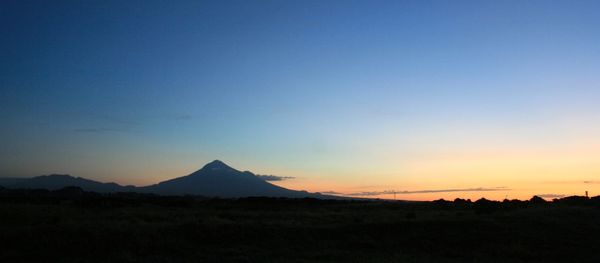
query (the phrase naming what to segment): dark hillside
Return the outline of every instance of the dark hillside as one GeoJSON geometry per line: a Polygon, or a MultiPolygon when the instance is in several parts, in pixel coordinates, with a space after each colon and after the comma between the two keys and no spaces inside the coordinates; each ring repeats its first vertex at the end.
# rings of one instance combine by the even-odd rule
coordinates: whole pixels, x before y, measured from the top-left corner
{"type": "Polygon", "coordinates": [[[125,262],[129,261],[144,262],[388,262],[392,261],[409,262],[600,262],[600,255],[593,249],[600,246],[600,204],[597,199],[577,199],[578,203],[561,201],[538,203],[527,201],[467,201],[403,202],[268,198],[217,199],[191,196],[159,196],[148,194],[96,194],[70,188],[57,191],[31,190],[1,190],[0,199],[0,261],[5,262],[125,262]]]}

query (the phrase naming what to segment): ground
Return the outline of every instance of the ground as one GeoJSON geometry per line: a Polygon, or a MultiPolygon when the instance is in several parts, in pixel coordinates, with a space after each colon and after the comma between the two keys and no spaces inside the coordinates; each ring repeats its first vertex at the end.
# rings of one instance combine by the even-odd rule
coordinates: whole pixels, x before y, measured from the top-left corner
{"type": "Polygon", "coordinates": [[[79,193],[20,192],[1,195],[0,201],[0,262],[7,262],[600,262],[600,254],[596,250],[600,245],[600,206],[591,200],[580,202],[467,202],[459,200],[451,202],[328,201],[311,199],[289,199],[251,198],[234,200],[212,199],[193,197],[163,197],[130,194],[110,195],[79,193]]]}

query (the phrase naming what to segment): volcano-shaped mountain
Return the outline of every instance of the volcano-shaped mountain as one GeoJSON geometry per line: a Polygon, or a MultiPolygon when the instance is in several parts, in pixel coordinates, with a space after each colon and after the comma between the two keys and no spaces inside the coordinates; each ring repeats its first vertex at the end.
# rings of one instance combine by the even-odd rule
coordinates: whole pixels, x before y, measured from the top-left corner
{"type": "Polygon", "coordinates": [[[207,164],[199,170],[189,175],[161,182],[157,184],[142,188],[144,192],[148,192],[166,195],[196,195],[220,197],[242,197],[257,196],[278,197],[301,198],[307,197],[324,198],[319,194],[314,194],[303,191],[296,191],[277,186],[269,183],[249,171],[239,171],[218,160],[207,164]]]}
{"type": "Polygon", "coordinates": [[[122,186],[115,183],[103,183],[83,178],[57,174],[27,178],[0,178],[0,187],[15,189],[41,189],[56,190],[66,187],[73,186],[78,187],[85,191],[104,193],[125,192],[135,192],[150,193],[162,195],[195,195],[211,197],[231,198],[261,196],[261,197],[314,198],[339,199],[344,197],[324,195],[302,191],[291,190],[271,184],[264,179],[248,171],[243,172],[235,169],[220,161],[216,160],[207,164],[201,169],[189,175],[161,182],[157,184],[143,187],[127,186],[122,186]]]}

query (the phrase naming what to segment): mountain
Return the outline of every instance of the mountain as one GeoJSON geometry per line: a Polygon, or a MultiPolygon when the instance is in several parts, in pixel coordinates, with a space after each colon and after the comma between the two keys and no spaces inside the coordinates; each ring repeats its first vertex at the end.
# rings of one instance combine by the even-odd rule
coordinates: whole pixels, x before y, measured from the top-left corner
{"type": "Polygon", "coordinates": [[[277,186],[267,182],[258,176],[248,171],[239,171],[218,160],[207,164],[199,170],[189,175],[161,182],[157,184],[142,188],[144,192],[147,192],[170,195],[185,195],[183,194],[210,196],[225,197],[240,197],[257,196],[280,197],[302,198],[306,197],[323,198],[323,195],[310,193],[303,191],[296,191],[277,186]]]}
{"type": "Polygon", "coordinates": [[[6,178],[0,178],[0,186],[7,187],[13,187],[13,186],[26,181],[30,179],[28,178],[9,177],[4,177],[6,178]]]}
{"type": "Polygon", "coordinates": [[[89,191],[102,193],[111,192],[123,192],[134,191],[136,188],[132,186],[122,186],[115,183],[103,183],[79,177],[74,177],[69,175],[55,174],[50,175],[46,175],[29,178],[4,178],[0,179],[0,185],[7,188],[24,189],[40,189],[57,190],[69,186],[74,186],[79,187],[85,191],[89,191]]]}
{"type": "Polygon", "coordinates": [[[7,188],[20,189],[42,189],[55,190],[70,186],[75,186],[87,191],[104,193],[113,192],[134,192],[151,193],[163,195],[196,195],[214,197],[230,198],[260,196],[265,197],[310,198],[331,199],[341,199],[341,197],[291,190],[271,184],[263,178],[248,171],[239,171],[218,160],[216,160],[207,164],[199,170],[186,176],[176,178],[145,187],[123,186],[113,183],[103,183],[83,178],[57,174],[41,176],[30,178],[0,178],[0,186],[7,188]]]}

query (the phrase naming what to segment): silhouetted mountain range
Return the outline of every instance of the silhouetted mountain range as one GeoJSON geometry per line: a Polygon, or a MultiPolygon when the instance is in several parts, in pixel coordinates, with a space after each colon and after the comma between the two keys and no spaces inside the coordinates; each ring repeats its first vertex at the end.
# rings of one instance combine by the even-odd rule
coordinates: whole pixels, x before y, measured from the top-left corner
{"type": "Polygon", "coordinates": [[[84,189],[82,190],[102,193],[113,192],[123,192],[134,191],[138,188],[134,186],[124,186],[114,183],[103,183],[79,177],[74,177],[69,175],[57,174],[52,174],[50,175],[46,175],[29,178],[0,178],[0,185],[1,185],[7,188],[22,189],[40,189],[57,190],[69,186],[75,186],[84,189]]]}
{"type": "Polygon", "coordinates": [[[186,176],[176,178],[145,187],[124,186],[114,183],[103,183],[83,178],[57,174],[40,176],[31,178],[0,178],[0,186],[17,189],[42,189],[55,190],[70,186],[79,187],[85,191],[104,193],[113,192],[136,192],[151,193],[163,195],[194,195],[229,198],[257,196],[299,198],[339,198],[337,197],[287,189],[270,183],[249,171],[239,171],[218,160],[216,160],[207,164],[199,170],[186,176]]]}

